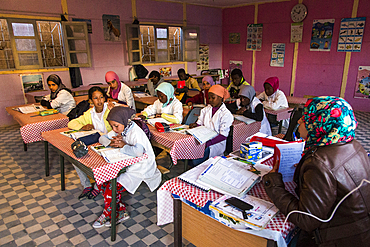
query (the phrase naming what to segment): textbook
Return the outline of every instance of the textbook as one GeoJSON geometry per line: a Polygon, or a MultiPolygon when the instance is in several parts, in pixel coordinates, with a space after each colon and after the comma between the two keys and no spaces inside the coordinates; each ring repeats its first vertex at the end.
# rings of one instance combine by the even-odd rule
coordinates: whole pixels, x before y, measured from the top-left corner
{"type": "Polygon", "coordinates": [[[259,198],[253,196],[247,195],[242,199],[238,198],[242,201],[252,206],[252,209],[247,210],[244,212],[232,206],[225,201],[232,197],[225,195],[210,204],[210,209],[216,219],[227,225],[237,229],[246,227],[251,228],[254,230],[260,230],[264,229],[271,220],[279,211],[276,206],[272,203],[259,198]]]}
{"type": "Polygon", "coordinates": [[[243,163],[239,162],[234,162],[217,156],[199,176],[197,180],[200,184],[206,184],[212,189],[221,193],[237,197],[243,197],[254,185],[260,181],[261,177],[261,171],[257,170],[253,165],[247,166],[243,163]]]}
{"type": "Polygon", "coordinates": [[[295,170],[296,169],[295,164],[299,163],[299,162],[302,157],[302,153],[304,149],[305,143],[306,142],[302,142],[298,141],[299,142],[290,142],[283,144],[276,144],[275,148],[274,149],[274,163],[275,165],[277,161],[278,163],[278,168],[277,166],[278,171],[282,174],[283,180],[285,182],[289,182],[293,181],[293,178],[295,170]]]}
{"type": "Polygon", "coordinates": [[[46,109],[42,106],[31,104],[33,105],[24,106],[13,108],[13,110],[15,110],[25,114],[31,113],[38,112],[46,110],[48,109],[46,109]]]}
{"type": "Polygon", "coordinates": [[[190,129],[189,128],[186,132],[191,135],[201,144],[206,143],[207,141],[212,139],[218,135],[219,134],[215,131],[208,128],[204,126],[200,126],[190,129]]]}
{"type": "Polygon", "coordinates": [[[186,134],[186,132],[189,128],[189,125],[180,125],[182,126],[174,127],[170,128],[170,131],[179,133],[186,134]]]}
{"type": "Polygon", "coordinates": [[[90,146],[90,149],[99,154],[100,155],[101,155],[101,151],[115,149],[114,147],[110,147],[110,146],[105,147],[104,145],[98,145],[96,146],[90,146]]]}
{"type": "Polygon", "coordinates": [[[242,115],[233,114],[234,118],[235,119],[243,122],[247,124],[250,124],[256,122],[256,120],[249,118],[246,117],[242,115]]]}
{"type": "Polygon", "coordinates": [[[64,135],[73,139],[76,140],[79,138],[87,136],[92,134],[99,133],[102,135],[102,133],[97,130],[83,131],[85,130],[67,130],[69,131],[60,132],[60,134],[64,135]]]}
{"type": "Polygon", "coordinates": [[[154,127],[155,127],[155,123],[158,122],[165,123],[169,125],[170,125],[174,124],[170,122],[164,119],[164,118],[159,117],[157,118],[148,118],[147,121],[148,123],[154,127]]]}
{"type": "Polygon", "coordinates": [[[210,158],[197,166],[183,173],[178,177],[179,179],[204,191],[208,192],[212,189],[206,184],[197,182],[197,180],[200,174],[213,162],[214,162],[214,158],[210,158]]]}
{"type": "Polygon", "coordinates": [[[135,157],[129,155],[123,154],[125,153],[120,152],[120,148],[111,148],[113,149],[109,149],[101,150],[99,151],[101,156],[105,159],[105,161],[109,163],[113,163],[128,159],[135,158],[135,157]]]}

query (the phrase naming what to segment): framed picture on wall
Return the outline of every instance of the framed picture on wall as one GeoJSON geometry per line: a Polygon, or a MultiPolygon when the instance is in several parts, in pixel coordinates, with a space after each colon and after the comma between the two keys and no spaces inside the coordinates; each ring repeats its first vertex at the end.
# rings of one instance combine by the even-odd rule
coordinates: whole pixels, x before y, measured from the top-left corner
{"type": "Polygon", "coordinates": [[[103,22],[104,39],[107,41],[118,42],[116,41],[121,41],[120,22],[120,16],[118,15],[109,15],[103,14],[102,18],[103,22]]]}
{"type": "Polygon", "coordinates": [[[229,33],[229,43],[232,44],[240,44],[240,33],[229,33]]]}
{"type": "Polygon", "coordinates": [[[43,75],[41,74],[21,74],[20,76],[23,89],[24,93],[32,92],[33,91],[44,90],[43,75]]]}

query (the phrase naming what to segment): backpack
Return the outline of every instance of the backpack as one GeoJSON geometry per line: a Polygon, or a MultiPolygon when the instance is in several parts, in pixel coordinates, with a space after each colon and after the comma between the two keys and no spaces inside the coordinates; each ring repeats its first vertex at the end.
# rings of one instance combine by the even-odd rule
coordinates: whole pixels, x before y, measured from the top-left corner
{"type": "Polygon", "coordinates": [[[150,141],[151,137],[151,133],[148,126],[147,125],[141,118],[136,118],[131,120],[134,121],[144,132],[150,141]]]}
{"type": "Polygon", "coordinates": [[[77,118],[82,115],[85,111],[89,110],[90,106],[90,104],[88,100],[84,100],[80,102],[76,105],[76,107],[71,110],[67,115],[68,118],[69,116],[69,121],[71,121],[73,119],[77,118]]]}
{"type": "Polygon", "coordinates": [[[149,71],[142,65],[140,64],[138,65],[133,65],[135,71],[138,79],[140,79],[144,78],[148,75],[149,71]]]}

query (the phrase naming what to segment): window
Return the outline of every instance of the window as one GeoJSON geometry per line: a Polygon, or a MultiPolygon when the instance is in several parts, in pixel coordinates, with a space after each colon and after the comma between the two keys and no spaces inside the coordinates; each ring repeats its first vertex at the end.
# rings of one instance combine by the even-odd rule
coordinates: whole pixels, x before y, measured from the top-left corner
{"type": "Polygon", "coordinates": [[[128,24],[126,27],[127,35],[127,41],[129,53],[129,64],[156,63],[171,62],[182,61],[198,61],[199,37],[199,32],[198,28],[185,28],[173,26],[153,25],[132,25],[128,24]]]}
{"type": "Polygon", "coordinates": [[[80,22],[70,22],[40,21],[21,19],[0,19],[0,70],[15,69],[33,69],[63,67],[91,67],[90,53],[89,49],[86,23],[80,22]]]}

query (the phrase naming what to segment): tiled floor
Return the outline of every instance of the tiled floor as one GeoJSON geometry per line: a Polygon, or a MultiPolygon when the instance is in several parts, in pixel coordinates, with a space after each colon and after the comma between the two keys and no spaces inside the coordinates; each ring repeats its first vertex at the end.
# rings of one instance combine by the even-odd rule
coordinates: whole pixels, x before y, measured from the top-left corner
{"type": "MultiPolygon", "coordinates": [[[[66,191],[60,191],[59,159],[55,151],[50,148],[50,162],[51,168],[49,177],[45,177],[44,170],[44,163],[43,142],[29,144],[27,153],[23,151],[23,145],[18,125],[8,127],[0,128],[0,246],[140,246],[173,246],[173,224],[162,226],[156,226],[156,193],[149,191],[146,185],[142,185],[134,195],[125,192],[124,199],[127,203],[131,218],[118,226],[117,231],[117,239],[114,243],[110,241],[110,228],[93,229],[92,224],[102,211],[103,199],[100,194],[95,200],[84,200],[80,202],[77,198],[83,189],[72,165],[66,162],[66,191]]],[[[370,129],[367,125],[370,121],[370,113],[356,112],[356,116],[359,122],[356,134],[356,138],[363,144],[366,150],[370,152],[370,129]]],[[[173,177],[181,173],[184,168],[182,161],[170,171],[169,177],[173,177]]],[[[157,162],[162,165],[167,166],[170,157],[164,157],[157,162]]]]}

